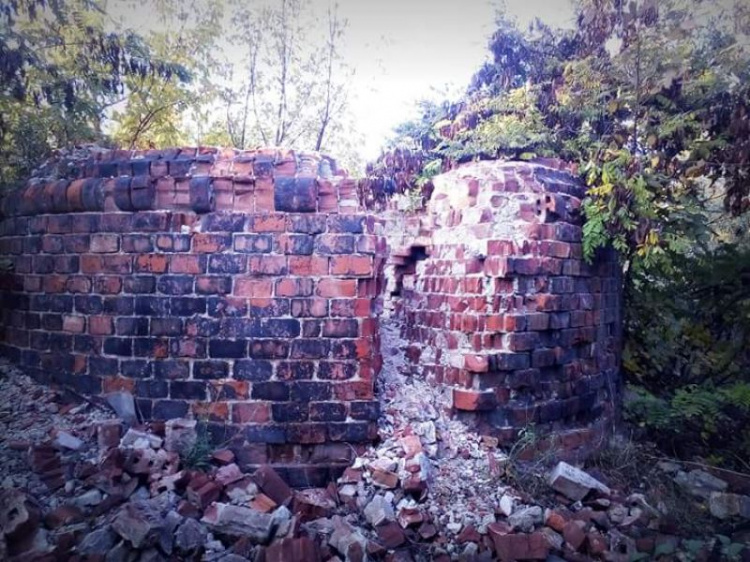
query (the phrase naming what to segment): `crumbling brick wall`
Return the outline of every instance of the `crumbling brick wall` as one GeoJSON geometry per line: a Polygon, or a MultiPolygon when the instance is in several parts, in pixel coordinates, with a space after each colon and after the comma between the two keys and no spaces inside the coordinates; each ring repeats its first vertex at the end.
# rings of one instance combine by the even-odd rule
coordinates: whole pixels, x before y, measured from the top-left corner
{"type": "Polygon", "coordinates": [[[320,156],[273,150],[250,152],[185,149],[141,152],[104,152],[59,164],[65,168],[46,172],[62,179],[37,178],[4,201],[4,218],[0,224],[0,253],[11,258],[13,271],[3,276],[2,295],[3,354],[47,380],[65,384],[88,396],[126,389],[137,397],[137,406],[145,420],[192,416],[207,421],[216,442],[230,441],[243,464],[271,463],[295,465],[286,476],[303,485],[327,480],[329,466],[347,462],[354,446],[375,439],[377,410],[372,388],[379,363],[377,316],[373,315],[379,266],[373,218],[359,208],[354,181],[336,173],[335,163],[320,156]]]}
{"type": "Polygon", "coordinates": [[[568,172],[540,164],[487,162],[465,166],[435,179],[435,190],[424,212],[373,215],[359,205],[355,181],[338,172],[335,162],[323,156],[271,149],[246,152],[191,148],[159,151],[103,151],[52,162],[22,189],[4,198],[0,235],[0,253],[10,259],[0,281],[3,337],[0,352],[44,380],[62,383],[87,396],[129,390],[145,420],[191,416],[205,421],[216,442],[229,442],[243,466],[272,462],[296,485],[320,484],[349,461],[353,450],[376,438],[378,409],[373,385],[380,368],[379,321],[381,309],[399,319],[414,375],[426,377],[444,389],[456,414],[507,444],[528,426],[553,431],[567,451],[593,445],[613,419],[619,361],[620,287],[616,256],[603,252],[591,265],[582,261],[580,201],[584,187],[568,172]]]}
{"type": "Polygon", "coordinates": [[[484,433],[510,445],[522,430],[532,429],[537,436],[555,435],[539,444],[555,446],[561,454],[571,456],[596,448],[614,420],[619,380],[621,289],[618,263],[613,252],[601,252],[590,265],[583,260],[581,201],[585,188],[556,161],[545,164],[483,162],[465,166],[435,179],[435,189],[424,213],[408,216],[398,213],[388,218],[389,261],[386,306],[400,321],[415,375],[425,377],[444,388],[456,413],[484,433]]]}

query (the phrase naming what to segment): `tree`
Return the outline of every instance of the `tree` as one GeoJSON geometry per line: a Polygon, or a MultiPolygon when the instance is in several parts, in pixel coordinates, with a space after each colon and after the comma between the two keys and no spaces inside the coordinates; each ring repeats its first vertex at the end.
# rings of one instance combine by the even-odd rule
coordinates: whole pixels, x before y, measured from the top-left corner
{"type": "Polygon", "coordinates": [[[141,37],[130,31],[111,33],[105,31],[105,15],[97,3],[91,0],[15,0],[0,6],[0,186],[11,186],[25,179],[36,165],[47,157],[52,149],[78,142],[103,141],[102,122],[106,107],[123,94],[125,78],[131,76],[157,76],[184,81],[189,77],[180,65],[155,59],[141,37]]]}
{"type": "Polygon", "coordinates": [[[145,39],[149,47],[157,57],[179,63],[191,73],[190,83],[159,75],[130,76],[125,79],[126,99],[124,108],[113,111],[111,117],[113,123],[112,138],[118,145],[127,148],[163,147],[184,145],[203,133],[200,127],[191,130],[187,121],[198,124],[205,122],[205,115],[218,93],[212,77],[213,70],[219,63],[216,53],[218,48],[217,41],[221,34],[223,14],[222,2],[207,3],[196,0],[181,3],[174,0],[161,0],[155,4],[150,0],[141,0],[140,4],[150,6],[159,20],[159,27],[150,31],[145,39]]]}
{"type": "Polygon", "coordinates": [[[227,132],[234,146],[241,148],[260,144],[319,150],[328,149],[335,145],[344,128],[348,94],[346,80],[352,74],[341,58],[340,47],[347,24],[340,17],[335,5],[328,8],[323,27],[311,3],[304,0],[281,0],[279,7],[253,8],[240,1],[234,7],[233,25],[238,32],[232,37],[234,44],[244,47],[245,53],[238,74],[227,77],[230,83],[224,94],[227,132]],[[325,27],[323,36],[315,36],[315,30],[325,27]]]}

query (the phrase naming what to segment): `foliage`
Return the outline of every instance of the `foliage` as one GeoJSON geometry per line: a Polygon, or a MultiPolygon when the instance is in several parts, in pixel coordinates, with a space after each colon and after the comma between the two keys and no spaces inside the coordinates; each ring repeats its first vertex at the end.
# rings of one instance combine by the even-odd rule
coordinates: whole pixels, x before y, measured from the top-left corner
{"type": "Polygon", "coordinates": [[[175,0],[141,0],[132,6],[137,9],[151,7],[159,21],[158,30],[151,30],[145,38],[155,56],[178,63],[190,73],[192,80],[188,82],[158,75],[137,75],[126,77],[125,84],[128,94],[124,107],[116,109],[109,118],[113,121],[112,137],[117,144],[125,148],[161,148],[184,145],[191,141],[188,137],[202,136],[200,124],[205,121],[204,111],[219,94],[210,73],[219,63],[217,56],[217,41],[220,35],[215,32],[221,25],[223,6],[221,2],[206,3],[198,0],[179,2],[175,0]],[[187,124],[191,122],[197,125],[191,128],[187,124]]]}
{"type": "Polygon", "coordinates": [[[340,51],[348,23],[339,16],[336,5],[330,6],[323,19],[315,10],[315,6],[307,0],[281,0],[278,6],[253,6],[238,0],[233,3],[232,25],[235,30],[232,40],[245,54],[237,77],[231,71],[227,77],[229,84],[222,95],[226,110],[226,132],[233,145],[242,148],[262,144],[321,151],[328,149],[339,140],[347,124],[345,118],[348,99],[347,81],[352,72],[343,62],[340,51]],[[325,32],[320,36],[315,35],[315,30],[323,28],[325,32]]]}
{"type": "Polygon", "coordinates": [[[0,186],[11,186],[26,178],[37,164],[48,156],[51,150],[74,143],[97,141],[103,142],[102,121],[106,107],[125,93],[125,81],[130,77],[185,81],[188,77],[183,66],[155,58],[143,38],[129,30],[113,33],[106,31],[106,18],[98,2],[91,0],[16,0],[0,6],[0,176],[0,186]]]}
{"type": "Polygon", "coordinates": [[[623,366],[626,376],[633,385],[631,398],[626,404],[627,415],[663,446],[682,455],[712,455],[711,460],[745,469],[750,468],[750,352],[750,250],[725,245],[709,252],[687,257],[675,257],[668,267],[651,268],[649,272],[634,276],[627,316],[623,366]]]}

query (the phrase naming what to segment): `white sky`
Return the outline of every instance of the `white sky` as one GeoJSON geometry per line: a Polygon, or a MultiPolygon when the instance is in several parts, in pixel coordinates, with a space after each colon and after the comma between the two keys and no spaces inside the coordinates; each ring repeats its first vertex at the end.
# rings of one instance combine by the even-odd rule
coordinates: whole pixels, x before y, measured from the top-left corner
{"type": "MultiPolygon", "coordinates": [[[[443,99],[435,91],[457,94],[465,89],[472,75],[489,56],[487,42],[494,28],[495,16],[499,8],[525,26],[536,16],[553,26],[571,26],[573,15],[570,0],[310,0],[315,8],[326,9],[330,2],[337,2],[341,16],[349,20],[342,52],[348,64],[356,70],[351,82],[350,111],[364,142],[359,152],[365,160],[375,158],[396,124],[417,116],[416,101],[425,98],[443,99]]],[[[142,32],[157,23],[147,9],[133,9],[134,0],[108,0],[108,12],[124,17],[127,23],[142,32]]],[[[246,0],[249,5],[273,3],[278,0],[246,0]]]]}
{"type": "MultiPolygon", "coordinates": [[[[459,92],[466,88],[472,75],[488,57],[487,42],[493,31],[496,11],[503,4],[489,0],[341,0],[339,6],[342,14],[349,22],[346,55],[356,70],[351,107],[360,131],[364,136],[363,157],[374,158],[395,125],[417,115],[415,105],[419,99],[434,97],[434,90],[459,92]]],[[[505,12],[515,17],[523,27],[537,16],[550,25],[571,26],[573,14],[569,0],[505,0],[505,12]]]]}

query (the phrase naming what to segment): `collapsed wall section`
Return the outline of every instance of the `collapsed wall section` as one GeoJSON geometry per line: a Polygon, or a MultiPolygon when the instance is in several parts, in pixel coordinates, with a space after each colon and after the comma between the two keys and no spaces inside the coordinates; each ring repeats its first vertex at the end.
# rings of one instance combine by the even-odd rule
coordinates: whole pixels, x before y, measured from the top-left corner
{"type": "Polygon", "coordinates": [[[0,223],[0,251],[10,261],[2,278],[2,354],[48,382],[62,383],[89,397],[122,390],[132,392],[143,420],[191,417],[205,421],[216,443],[229,444],[245,467],[272,462],[295,484],[312,485],[329,480],[332,470],[346,466],[355,447],[375,439],[378,410],[372,387],[380,364],[376,310],[382,240],[374,234],[375,220],[359,208],[354,181],[338,174],[334,162],[327,158],[273,149],[241,152],[207,149],[136,152],[107,151],[57,163],[4,201],[4,218],[0,223]]]}
{"type": "Polygon", "coordinates": [[[614,421],[619,379],[621,296],[619,266],[614,252],[600,252],[590,265],[583,260],[581,201],[585,188],[561,166],[511,162],[484,162],[466,165],[434,179],[435,188],[424,214],[408,216],[398,213],[388,218],[386,232],[391,249],[387,268],[386,309],[399,319],[413,373],[443,386],[457,415],[508,445],[523,431],[539,436],[554,434],[555,438],[541,441],[539,446],[555,446],[561,455],[573,456],[598,447],[614,421]]]}

